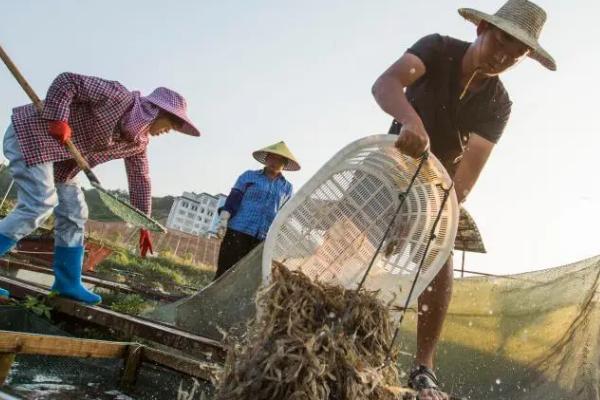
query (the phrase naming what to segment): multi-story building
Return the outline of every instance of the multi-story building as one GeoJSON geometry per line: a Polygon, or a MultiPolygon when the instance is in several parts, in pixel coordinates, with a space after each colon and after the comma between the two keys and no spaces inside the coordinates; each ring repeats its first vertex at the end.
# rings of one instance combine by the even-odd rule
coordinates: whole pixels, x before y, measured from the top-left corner
{"type": "Polygon", "coordinates": [[[227,196],[223,194],[219,194],[214,196],[207,193],[198,194],[191,192],[184,192],[182,196],[175,198],[168,217],[166,225],[167,228],[178,230],[195,235],[200,235],[215,234],[217,230],[219,219],[217,211],[225,202],[227,196]]]}

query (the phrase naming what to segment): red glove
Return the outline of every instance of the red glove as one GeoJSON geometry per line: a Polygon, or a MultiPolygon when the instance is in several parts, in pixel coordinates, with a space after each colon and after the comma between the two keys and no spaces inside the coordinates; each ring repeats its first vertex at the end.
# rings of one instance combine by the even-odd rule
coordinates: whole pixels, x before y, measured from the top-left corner
{"type": "Polygon", "coordinates": [[[152,253],[153,255],[153,249],[150,236],[148,231],[145,229],[140,229],[140,238],[139,243],[140,249],[140,253],[143,258],[145,258],[148,251],[149,250],[151,255],[152,253]]]}
{"type": "Polygon", "coordinates": [[[72,134],[72,130],[68,123],[64,121],[49,121],[49,133],[63,145],[67,142],[66,141],[71,139],[72,134]]]}

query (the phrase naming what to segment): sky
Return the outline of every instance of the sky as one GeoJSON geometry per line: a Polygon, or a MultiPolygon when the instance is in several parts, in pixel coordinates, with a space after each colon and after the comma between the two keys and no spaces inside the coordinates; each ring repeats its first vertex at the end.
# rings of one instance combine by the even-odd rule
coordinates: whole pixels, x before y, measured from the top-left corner
{"type": "MultiPolygon", "coordinates": [[[[154,196],[179,195],[184,191],[227,193],[242,171],[261,167],[251,156],[252,151],[284,139],[302,165],[302,170],[286,174],[298,190],[322,165],[347,144],[362,137],[387,131],[391,118],[379,109],[370,92],[374,80],[416,40],[432,32],[473,41],[476,28],[457,14],[459,7],[469,7],[493,14],[503,3],[496,0],[433,0],[421,1],[379,0],[231,1],[121,1],[57,0],[51,1],[1,0],[0,43],[42,98],[54,77],[65,70],[115,80],[145,95],[160,85],[172,88],[187,97],[189,114],[203,134],[199,139],[175,133],[151,140],[149,150],[154,196]]],[[[514,103],[510,122],[465,205],[475,218],[488,251],[486,255],[467,255],[466,268],[489,273],[510,274],[562,265],[600,254],[600,243],[597,232],[600,221],[600,186],[594,180],[599,167],[600,135],[597,121],[599,84],[594,73],[600,65],[598,48],[600,4],[597,0],[537,0],[549,15],[540,42],[557,59],[558,72],[551,72],[529,59],[501,77],[514,103]]],[[[0,119],[8,127],[12,107],[29,102],[6,68],[0,68],[0,119]]],[[[127,188],[123,162],[116,160],[95,169],[105,188],[127,188]]]]}

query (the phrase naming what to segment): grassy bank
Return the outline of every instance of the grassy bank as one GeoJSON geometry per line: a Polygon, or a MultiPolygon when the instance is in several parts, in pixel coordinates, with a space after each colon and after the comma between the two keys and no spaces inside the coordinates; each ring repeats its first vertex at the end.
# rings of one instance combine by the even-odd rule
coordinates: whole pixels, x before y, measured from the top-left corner
{"type": "MultiPolygon", "coordinates": [[[[182,259],[167,256],[148,258],[142,258],[123,250],[117,250],[97,266],[95,275],[99,278],[126,284],[135,287],[142,287],[170,294],[184,296],[191,295],[211,282],[214,275],[214,267],[192,264],[182,259]]],[[[129,294],[110,292],[102,292],[103,304],[116,311],[136,315],[155,306],[156,302],[148,301],[138,294],[129,294]]]]}

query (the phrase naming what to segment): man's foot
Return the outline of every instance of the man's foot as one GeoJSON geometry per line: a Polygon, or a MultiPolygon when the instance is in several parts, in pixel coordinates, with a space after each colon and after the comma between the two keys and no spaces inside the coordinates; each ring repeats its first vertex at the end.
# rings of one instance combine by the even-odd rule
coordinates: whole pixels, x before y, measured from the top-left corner
{"type": "Polygon", "coordinates": [[[422,365],[420,365],[412,370],[409,376],[408,386],[418,392],[418,400],[451,400],[450,396],[439,389],[439,383],[435,374],[432,370],[422,365]]]}

